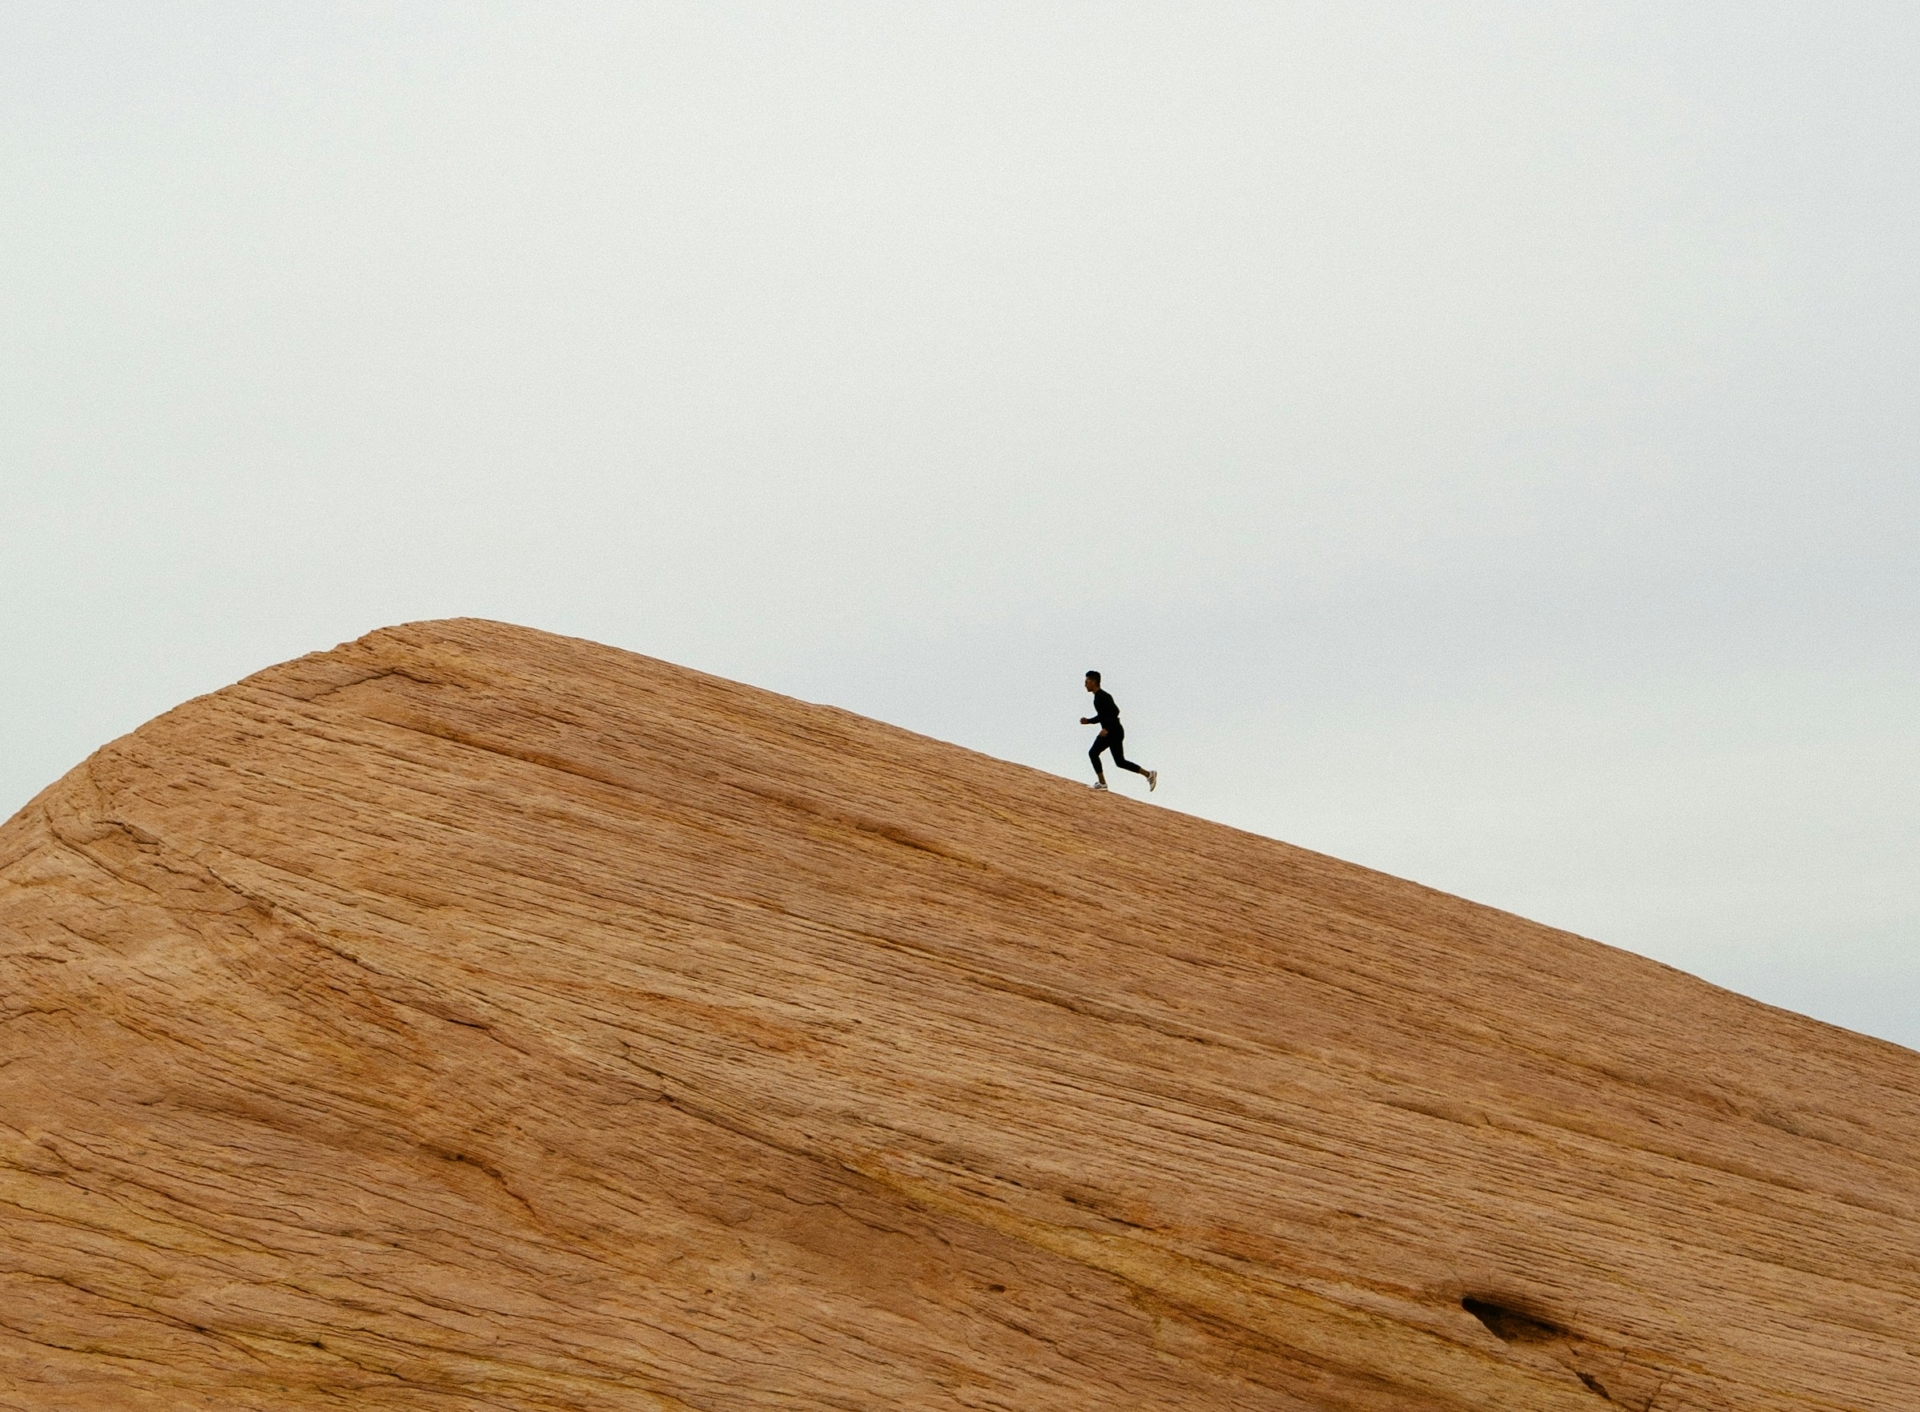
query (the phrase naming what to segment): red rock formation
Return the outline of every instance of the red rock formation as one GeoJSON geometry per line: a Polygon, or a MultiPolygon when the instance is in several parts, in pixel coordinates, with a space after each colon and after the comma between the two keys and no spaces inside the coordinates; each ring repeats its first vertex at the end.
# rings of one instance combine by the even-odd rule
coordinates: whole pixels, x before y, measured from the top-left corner
{"type": "Polygon", "coordinates": [[[1920,1055],[1762,1006],[1643,959],[1369,871],[862,720],[590,644],[469,620],[390,629],[191,702],[95,755],[0,830],[0,1407],[11,1409],[1458,1409],[1557,1412],[1915,1408],[1920,1397],[1920,1055]]]}

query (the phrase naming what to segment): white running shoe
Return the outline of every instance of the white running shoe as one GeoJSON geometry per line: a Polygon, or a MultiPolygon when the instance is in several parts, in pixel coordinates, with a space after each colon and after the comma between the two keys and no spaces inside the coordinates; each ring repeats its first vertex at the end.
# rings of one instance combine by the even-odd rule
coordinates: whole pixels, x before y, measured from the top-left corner
{"type": "Polygon", "coordinates": [[[1149,786],[1149,791],[1152,792],[1157,788],[1157,782],[1158,772],[1150,770],[1145,772],[1149,786]]]}
{"type": "Polygon", "coordinates": [[[1104,791],[1108,790],[1108,786],[1103,777],[1093,785],[1092,789],[1096,791],[1104,791]]]}

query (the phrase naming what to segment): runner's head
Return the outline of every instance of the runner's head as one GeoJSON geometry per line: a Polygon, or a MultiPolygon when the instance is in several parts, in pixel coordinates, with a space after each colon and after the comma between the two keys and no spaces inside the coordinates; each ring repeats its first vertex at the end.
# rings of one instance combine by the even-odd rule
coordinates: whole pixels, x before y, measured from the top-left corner
{"type": "Polygon", "coordinates": [[[1086,673],[1085,682],[1085,689],[1090,692],[1099,690],[1101,682],[1101,674],[1097,671],[1090,670],[1086,673]]]}

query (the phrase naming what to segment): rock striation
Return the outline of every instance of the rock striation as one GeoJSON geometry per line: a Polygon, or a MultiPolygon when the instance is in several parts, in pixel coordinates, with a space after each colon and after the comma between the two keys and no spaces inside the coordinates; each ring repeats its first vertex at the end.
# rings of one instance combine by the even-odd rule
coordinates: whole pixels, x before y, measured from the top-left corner
{"type": "Polygon", "coordinates": [[[588,643],[466,619],[389,629],[189,703],[97,753],[0,829],[0,1409],[703,1409],[1349,1409],[1353,1412],[1909,1412],[1920,1403],[1920,1055],[1751,1002],[1644,959],[1380,874],[826,709],[588,643]]]}

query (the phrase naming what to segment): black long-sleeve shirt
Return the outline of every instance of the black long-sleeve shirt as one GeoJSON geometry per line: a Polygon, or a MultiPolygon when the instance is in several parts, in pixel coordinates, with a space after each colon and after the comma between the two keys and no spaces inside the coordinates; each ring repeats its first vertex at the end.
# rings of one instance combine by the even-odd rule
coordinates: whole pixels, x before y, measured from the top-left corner
{"type": "Polygon", "coordinates": [[[1119,734],[1122,729],[1120,722],[1119,709],[1113,697],[1103,689],[1096,689],[1094,696],[1094,717],[1101,726],[1112,734],[1119,734]]]}

